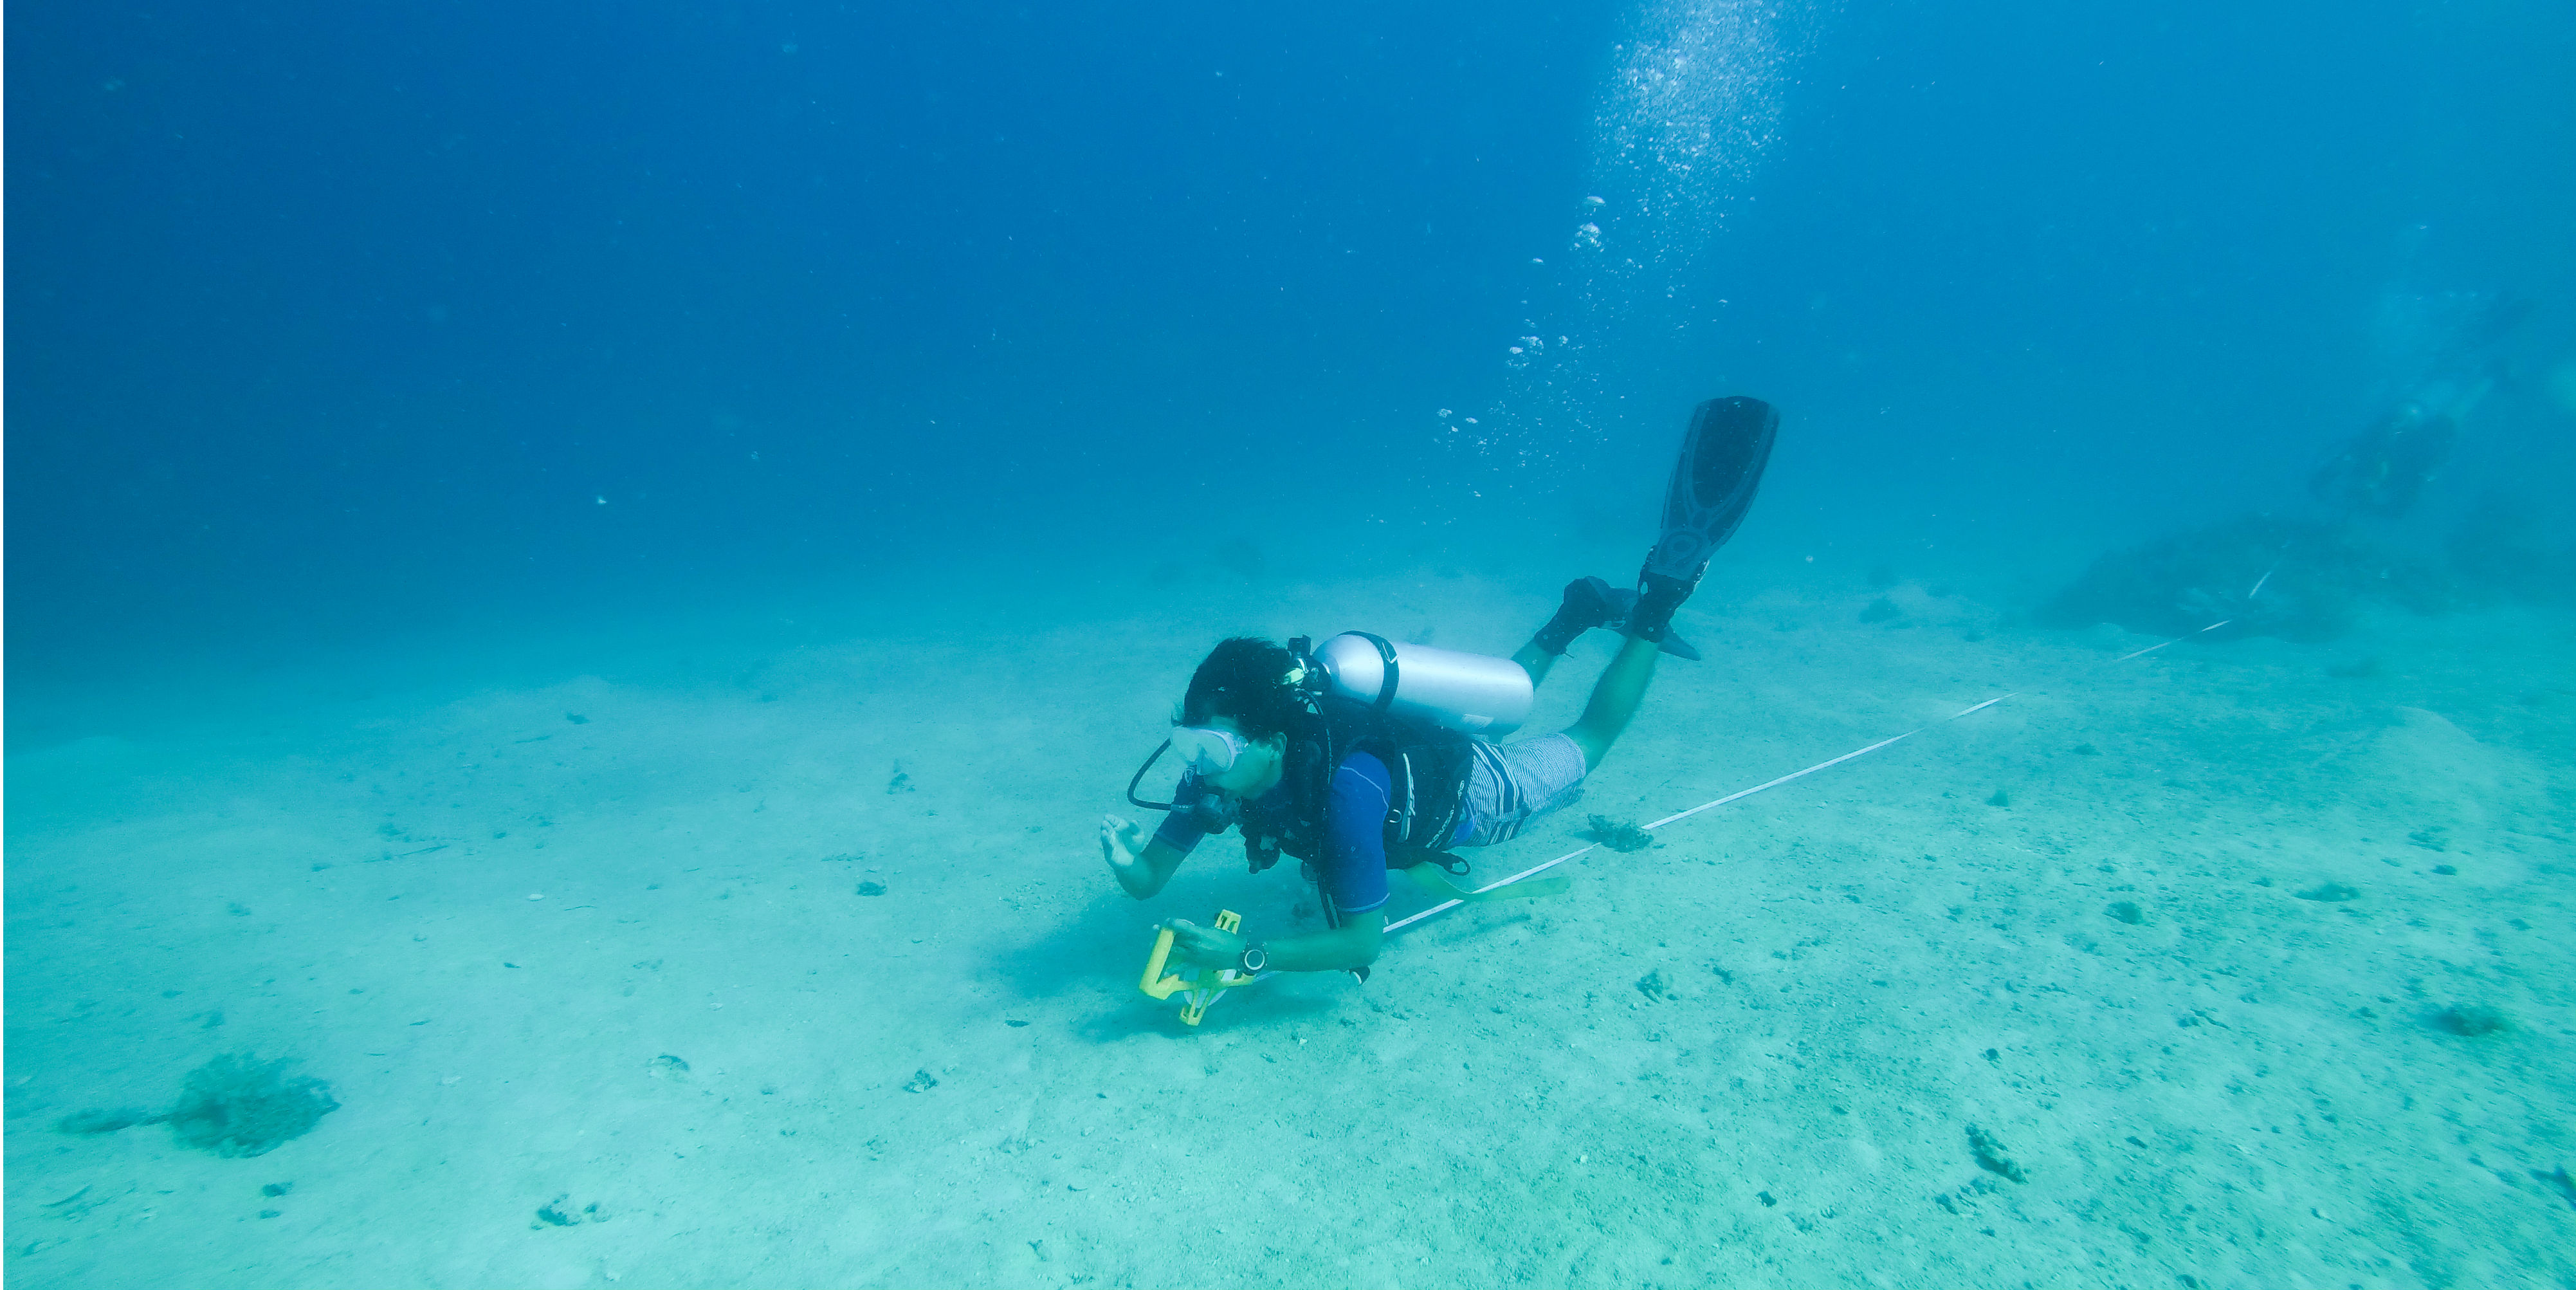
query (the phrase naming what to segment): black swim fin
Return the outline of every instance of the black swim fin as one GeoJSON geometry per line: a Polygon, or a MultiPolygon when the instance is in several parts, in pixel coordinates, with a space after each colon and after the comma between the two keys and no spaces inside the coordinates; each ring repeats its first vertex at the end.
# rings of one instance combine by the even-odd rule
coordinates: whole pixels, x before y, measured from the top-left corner
{"type": "MultiPolygon", "coordinates": [[[[1560,610],[1532,639],[1545,653],[1559,655],[1566,653],[1572,641],[1585,631],[1595,628],[1623,631],[1638,599],[1637,591],[1613,587],[1600,577],[1588,576],[1567,584],[1560,610]]],[[[1701,656],[1689,643],[1668,632],[1659,642],[1663,652],[1696,662],[1701,656]]]]}
{"type": "MultiPolygon", "coordinates": [[[[1605,625],[1612,630],[1625,633],[1634,616],[1639,592],[1623,589],[1613,589],[1607,593],[1615,613],[1605,625]]],[[[1668,622],[1659,634],[1651,638],[1657,642],[1662,652],[1690,661],[1700,661],[1703,656],[1694,646],[1671,631],[1668,622]]]]}
{"type": "Polygon", "coordinates": [[[1695,589],[1711,558],[1740,525],[1755,496],[1776,437],[1780,415],[1770,404],[1744,396],[1706,400],[1695,409],[1666,495],[1662,534],[1641,568],[1637,601],[1627,617],[1626,634],[1660,642],[1667,639],[1671,614],[1695,589]]]}
{"type": "Polygon", "coordinates": [[[1716,551],[1733,535],[1753,501],[1776,436],[1780,416],[1766,402],[1741,396],[1708,400],[1696,408],[1667,491],[1662,536],[1646,561],[1645,572],[1695,584],[1716,551]]]}

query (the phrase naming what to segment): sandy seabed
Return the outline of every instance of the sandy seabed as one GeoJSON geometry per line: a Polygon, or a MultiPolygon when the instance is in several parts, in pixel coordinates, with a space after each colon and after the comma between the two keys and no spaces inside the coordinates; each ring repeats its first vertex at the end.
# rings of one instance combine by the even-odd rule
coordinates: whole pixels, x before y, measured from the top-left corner
{"type": "MultiPolygon", "coordinates": [[[[1506,653],[1550,607],[1548,587],[1394,575],[1374,582],[1205,589],[1190,609],[737,651],[720,663],[331,699],[171,735],[108,729],[8,759],[6,1281],[9,1287],[1420,1286],[2564,1286],[2576,1284],[2576,1011],[2568,902],[2576,877],[2576,621],[2524,611],[2380,621],[2333,647],[2210,638],[2113,664],[2152,638],[2033,631],[1958,595],[1875,590],[1704,593],[1680,621],[1709,659],[1664,666],[1646,710],[1577,805],[1475,860],[1492,878],[1584,845],[1587,815],[1650,820],[2012,693],[2005,703],[1660,832],[1649,850],[1583,855],[1567,895],[1459,910],[1397,937],[1365,986],[1342,974],[1274,978],[1224,998],[1196,1031],[1135,989],[1155,920],[1237,909],[1257,935],[1315,921],[1292,865],[1250,877],[1231,838],[1211,840],[1155,902],[1131,902],[1107,878],[1093,838],[1197,657],[1219,632],[1373,631],[1506,653]],[[246,1159],[184,1148],[159,1125],[88,1137],[57,1131],[67,1113],[171,1104],[187,1071],[228,1052],[294,1058],[342,1104],[308,1134],[246,1159]]],[[[1609,644],[1595,634],[1550,679],[1534,731],[1570,720],[1609,644]]],[[[1398,878],[1396,914],[1430,903],[1398,878]]]]}

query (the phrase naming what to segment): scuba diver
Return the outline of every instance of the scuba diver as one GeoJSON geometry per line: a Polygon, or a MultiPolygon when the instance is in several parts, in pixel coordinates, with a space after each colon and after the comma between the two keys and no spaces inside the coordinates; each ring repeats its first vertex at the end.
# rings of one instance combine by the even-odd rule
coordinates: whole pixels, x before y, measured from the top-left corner
{"type": "Polygon", "coordinates": [[[2449,460],[2461,424],[2498,385],[2505,367],[2494,351],[2534,308],[2532,300],[2486,293],[2454,292],[2431,296],[2392,296],[2382,303],[2384,342],[2415,369],[2398,406],[2337,446],[2309,478],[2310,494],[2340,515],[2402,520],[2415,506],[2423,489],[2449,460]]]}
{"type": "Polygon", "coordinates": [[[1316,647],[1302,636],[1285,645],[1246,636],[1220,642],[1198,667],[1174,715],[1175,730],[1130,780],[1129,802],[1169,813],[1149,839],[1140,825],[1113,814],[1098,835],[1111,874],[1131,897],[1153,897],[1203,836],[1236,826],[1255,874],[1292,855],[1318,889],[1328,928],[1309,934],[1256,938],[1175,918],[1170,954],[1179,965],[1244,972],[1348,970],[1364,980],[1383,940],[1389,869],[1401,868],[1427,889],[1448,898],[1493,900],[1562,890],[1564,878],[1526,881],[1475,893],[1450,881],[1468,868],[1450,849],[1507,842],[1530,822],[1573,801],[1641,704],[1661,653],[1698,659],[1670,622],[1751,505],[1776,436],[1778,413],[1759,399],[1712,398],[1695,409],[1666,497],[1662,534],[1647,556],[1634,592],[1588,576],[1568,584],[1557,612],[1509,661],[1348,632],[1316,647]],[[1560,733],[1503,744],[1492,742],[1526,720],[1538,685],[1579,635],[1599,627],[1626,638],[1596,682],[1580,720],[1560,733]],[[1185,766],[1169,802],[1140,800],[1135,787],[1167,749],[1185,766]]]}
{"type": "Polygon", "coordinates": [[[2312,473],[2309,484],[2312,495],[2340,513],[2392,519],[2402,518],[2412,509],[2424,487],[2448,459],[2457,434],[2459,414],[2410,400],[2338,446],[2332,455],[2312,473]]]}

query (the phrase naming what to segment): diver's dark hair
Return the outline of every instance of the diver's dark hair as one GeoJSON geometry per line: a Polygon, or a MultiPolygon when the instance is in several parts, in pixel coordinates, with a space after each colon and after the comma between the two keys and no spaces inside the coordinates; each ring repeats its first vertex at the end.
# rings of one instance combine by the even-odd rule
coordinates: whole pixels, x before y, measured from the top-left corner
{"type": "Polygon", "coordinates": [[[1305,710],[1304,697],[1289,678],[1300,666],[1296,655],[1283,646],[1262,638],[1236,637],[1219,643],[1196,669],[1183,702],[1181,725],[1204,725],[1211,717],[1228,717],[1245,736],[1259,740],[1286,733],[1305,710]]]}

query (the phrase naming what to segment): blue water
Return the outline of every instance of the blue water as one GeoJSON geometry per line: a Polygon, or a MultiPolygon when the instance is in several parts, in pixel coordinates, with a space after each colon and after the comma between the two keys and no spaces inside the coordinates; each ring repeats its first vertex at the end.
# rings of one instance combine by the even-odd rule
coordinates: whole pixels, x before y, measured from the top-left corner
{"type": "MultiPolygon", "coordinates": [[[[8,1280],[10,1284],[2555,1284],[2576,1280],[2566,1121],[2576,677],[2576,18],[2562,6],[39,6],[14,11],[7,102],[8,1280]],[[1756,395],[1784,413],[1761,502],[1686,619],[1716,658],[1672,666],[1594,799],[1678,810],[2014,690],[2058,704],[1848,786],[1894,815],[1766,816],[1728,854],[1791,868],[1660,877],[1593,909],[1462,929],[1365,986],[1305,982],[1187,1034],[1126,986],[1140,935],[1233,900],[1293,901],[1220,857],[1179,904],[1136,906],[1105,879],[1089,838],[1192,667],[1217,637],[1344,628],[1508,653],[1567,577],[1618,581],[1649,541],[1675,434],[1700,399],[1756,395]],[[2080,991],[2199,1041],[2201,1004],[2134,984],[2242,975],[2228,1007],[2294,994],[2304,1016],[2369,1019],[2403,1104],[2313,1123],[2269,1173],[2179,1181],[2113,1157],[2135,1114],[2197,1117],[2105,1075],[2155,1047],[2073,1019],[2049,1073],[1993,1086],[1888,1075],[1916,1130],[1845,1134],[1874,1081],[1867,1052],[1957,1042],[1963,1081],[1997,1077],[2002,1034],[1966,1003],[2074,954],[2080,991]],[[722,1180],[592,1181],[615,1226],[555,1221],[577,1146],[534,1123],[639,1135],[675,1116],[658,1026],[710,1011],[699,995],[638,998],[628,963],[729,964],[707,988],[783,987],[789,946],[947,944],[939,969],[861,958],[826,986],[769,1089],[759,1032],[702,1039],[690,1129],[742,1153],[722,1180]],[[502,852],[578,817],[598,827],[569,873],[644,892],[703,850],[767,902],[537,942],[594,947],[593,969],[559,966],[546,990],[473,984],[511,951],[493,892],[572,903],[536,853],[502,852]],[[255,1168],[152,1126],[83,1135],[61,1119],[111,1100],[157,1109],[226,1052],[294,1056],[346,1106],[255,1168]],[[1223,1071],[1238,1087],[1304,1050],[1296,1085],[1375,1091],[1348,1156],[1218,1152],[1259,1098],[1040,1131],[1046,1116],[1223,1071]],[[955,1025],[952,978],[1010,1013],[936,1090],[1020,1110],[1011,1134],[844,1127],[831,1151],[778,1154],[820,1123],[752,1123],[737,1103],[903,1119],[909,1054],[955,1025]],[[1848,977],[1913,981],[1957,959],[1903,927],[1990,926],[1993,958],[1938,999],[1877,1007],[1867,995],[1749,1006],[1728,987],[1835,936],[1895,956],[1848,977]],[[2370,513],[2309,479],[2345,445],[2410,404],[2450,429],[2404,505],[2370,513]],[[1616,999],[1655,1070],[1541,1066],[1469,1090],[1427,1073],[1589,1050],[1592,1020],[1496,1034],[1502,1004],[1616,999]],[[1773,1077],[1841,1091],[1609,1141],[1669,1101],[1741,1106],[1755,1019],[1830,1072],[1773,1077]],[[1758,896],[1873,841],[1884,924],[1765,912],[1758,896]],[[792,868],[947,855],[936,898],[886,924],[792,868]],[[448,1056],[385,1059],[426,1032],[320,1018],[361,990],[480,1000],[448,1056]],[[1985,874],[2014,914],[1890,867],[2002,833],[2055,860],[1985,874]],[[1693,1023],[1634,1022],[1646,942],[1688,960],[1693,1023]],[[2069,933],[2029,910],[2067,881],[2149,920],[2069,933]],[[2112,868],[2360,898],[2263,911],[2112,868]],[[510,1092],[423,1127],[417,1101],[512,1071],[510,1092]],[[2096,666],[2206,619],[2233,625],[2099,681],[2096,666]],[[1977,1122],[2035,1162],[2022,1180],[1979,1162],[1958,1126],[1977,1122]],[[2157,924],[2179,939],[2103,971],[2099,943],[2157,924]],[[583,747],[599,757],[490,777],[512,750],[583,747]],[[1489,1145],[1427,1175],[1405,1134],[1489,1145]],[[1737,1180],[1849,1175],[1830,1199],[1737,1180]],[[1382,1217],[1439,1194],[1435,1236],[1382,1217]],[[1563,1191],[1496,1189],[1582,1158],[1563,1191]],[[1232,1235],[1193,1206],[1253,1193],[1232,1235]],[[373,958],[476,933],[436,964],[373,958]],[[2270,937],[2307,954],[2299,969],[2255,953],[2270,937]]],[[[2316,1035],[2238,1019],[2240,1070],[2165,1082],[2250,1099],[2247,1134],[2329,1114],[2333,1091],[2231,1092],[2365,1062],[2316,1035]]],[[[1570,661],[1541,715],[1562,724],[1607,648],[1570,661]]]]}

